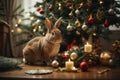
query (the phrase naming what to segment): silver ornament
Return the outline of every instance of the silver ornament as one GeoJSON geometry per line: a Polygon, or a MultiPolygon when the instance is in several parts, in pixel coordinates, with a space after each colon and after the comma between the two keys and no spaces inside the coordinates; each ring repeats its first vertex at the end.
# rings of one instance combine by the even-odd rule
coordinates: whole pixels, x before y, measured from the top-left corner
{"type": "Polygon", "coordinates": [[[85,24],[82,25],[82,30],[84,31],[88,29],[88,26],[85,24]]]}
{"type": "Polygon", "coordinates": [[[68,23],[67,29],[68,31],[72,31],[73,30],[73,26],[72,26],[69,24],[68,23]]]}
{"type": "Polygon", "coordinates": [[[109,9],[108,12],[109,14],[114,15],[115,13],[116,12],[112,9],[109,9]]]}
{"type": "Polygon", "coordinates": [[[76,8],[75,12],[77,15],[81,12],[77,9],[76,8]]]}
{"type": "Polygon", "coordinates": [[[72,52],[70,56],[71,60],[75,60],[77,57],[78,56],[76,52],[72,52]]]}
{"type": "Polygon", "coordinates": [[[56,60],[55,59],[52,63],[52,67],[53,67],[55,68],[59,66],[59,62],[56,60]]]}

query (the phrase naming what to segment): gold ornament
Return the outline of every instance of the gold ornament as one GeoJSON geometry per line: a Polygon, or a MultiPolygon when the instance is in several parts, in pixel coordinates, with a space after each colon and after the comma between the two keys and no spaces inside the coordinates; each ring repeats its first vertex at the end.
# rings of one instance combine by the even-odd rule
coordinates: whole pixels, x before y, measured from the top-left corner
{"type": "Polygon", "coordinates": [[[109,51],[105,51],[101,53],[100,56],[100,62],[104,65],[109,65],[110,59],[112,59],[112,56],[110,52],[109,51]]]}
{"type": "Polygon", "coordinates": [[[78,56],[77,53],[73,52],[72,52],[70,56],[71,60],[75,60],[77,57],[78,56]]]}
{"type": "Polygon", "coordinates": [[[80,8],[83,6],[83,2],[82,1],[79,5],[79,9],[80,8]]]}
{"type": "Polygon", "coordinates": [[[78,27],[82,26],[81,25],[80,21],[77,19],[75,22],[75,26],[78,27]]]}
{"type": "Polygon", "coordinates": [[[73,16],[73,12],[72,10],[69,14],[69,16],[73,16]]]}

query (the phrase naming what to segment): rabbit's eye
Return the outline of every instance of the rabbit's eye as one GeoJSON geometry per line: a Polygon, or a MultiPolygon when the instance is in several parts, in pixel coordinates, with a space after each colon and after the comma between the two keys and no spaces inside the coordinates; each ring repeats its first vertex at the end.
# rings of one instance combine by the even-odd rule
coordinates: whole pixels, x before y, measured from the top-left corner
{"type": "Polygon", "coordinates": [[[55,35],[55,33],[53,32],[50,33],[53,35],[55,35]]]}

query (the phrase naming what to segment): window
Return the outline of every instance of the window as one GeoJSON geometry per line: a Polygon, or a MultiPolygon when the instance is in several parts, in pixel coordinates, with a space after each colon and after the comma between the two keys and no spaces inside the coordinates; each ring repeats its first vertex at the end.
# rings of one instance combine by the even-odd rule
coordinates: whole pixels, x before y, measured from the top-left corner
{"type": "Polygon", "coordinates": [[[34,6],[36,2],[42,2],[42,0],[23,0],[25,12],[34,12],[36,9],[34,6]]]}

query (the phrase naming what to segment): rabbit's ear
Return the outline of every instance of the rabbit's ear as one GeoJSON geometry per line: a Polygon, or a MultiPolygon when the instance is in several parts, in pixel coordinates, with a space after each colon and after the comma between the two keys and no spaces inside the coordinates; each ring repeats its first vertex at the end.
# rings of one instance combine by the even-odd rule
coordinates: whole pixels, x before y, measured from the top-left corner
{"type": "Polygon", "coordinates": [[[49,33],[51,30],[51,21],[47,18],[46,17],[45,23],[48,30],[49,33]]]}
{"type": "Polygon", "coordinates": [[[60,25],[60,24],[62,17],[61,17],[55,22],[54,27],[54,28],[58,28],[60,25]]]}

